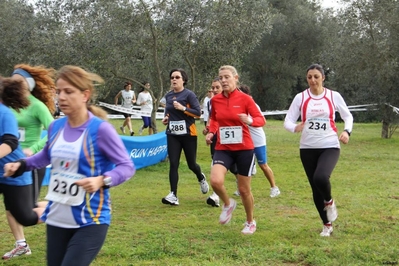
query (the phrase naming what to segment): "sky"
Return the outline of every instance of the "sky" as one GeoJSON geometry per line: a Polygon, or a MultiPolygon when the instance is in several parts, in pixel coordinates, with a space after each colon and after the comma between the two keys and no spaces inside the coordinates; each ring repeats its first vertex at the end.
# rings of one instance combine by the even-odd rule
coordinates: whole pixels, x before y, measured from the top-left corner
{"type": "Polygon", "coordinates": [[[340,6],[339,1],[337,0],[321,0],[320,3],[321,1],[321,6],[325,8],[339,8],[340,6]]]}

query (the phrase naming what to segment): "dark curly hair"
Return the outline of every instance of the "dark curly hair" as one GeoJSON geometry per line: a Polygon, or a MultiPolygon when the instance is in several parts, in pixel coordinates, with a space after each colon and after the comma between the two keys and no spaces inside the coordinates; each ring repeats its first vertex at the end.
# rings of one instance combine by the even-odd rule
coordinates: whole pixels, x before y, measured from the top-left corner
{"type": "Polygon", "coordinates": [[[23,87],[21,81],[17,81],[12,79],[13,78],[8,78],[0,77],[0,98],[3,104],[19,112],[19,109],[22,109],[28,107],[30,103],[27,96],[26,91],[23,87]]]}

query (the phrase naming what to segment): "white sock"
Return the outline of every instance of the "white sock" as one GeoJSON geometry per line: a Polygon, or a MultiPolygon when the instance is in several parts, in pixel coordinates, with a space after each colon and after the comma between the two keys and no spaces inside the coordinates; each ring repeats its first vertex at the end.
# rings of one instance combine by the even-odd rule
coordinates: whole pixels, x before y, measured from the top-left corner
{"type": "Polygon", "coordinates": [[[25,239],[19,239],[21,240],[17,240],[16,243],[20,246],[21,246],[25,247],[27,244],[25,239]]]}

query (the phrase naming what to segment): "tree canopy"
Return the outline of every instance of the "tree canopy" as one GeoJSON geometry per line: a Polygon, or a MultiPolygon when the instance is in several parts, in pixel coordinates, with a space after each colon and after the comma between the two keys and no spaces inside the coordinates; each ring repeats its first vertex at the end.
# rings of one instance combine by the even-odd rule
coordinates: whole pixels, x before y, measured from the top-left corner
{"type": "Polygon", "coordinates": [[[99,90],[98,100],[110,102],[126,81],[132,81],[136,91],[147,81],[152,84],[152,96],[159,100],[169,88],[168,74],[170,69],[177,67],[184,68],[189,75],[188,87],[202,99],[221,65],[230,64],[238,69],[241,81],[252,88],[252,95],[263,110],[286,109],[296,93],[306,88],[305,70],[311,63],[320,63],[327,69],[325,86],[340,92],[349,105],[368,104],[377,104],[379,112],[355,114],[356,121],[383,121],[382,137],[389,137],[393,125],[397,124],[397,116],[389,106],[399,106],[399,19],[399,0],[341,0],[342,6],[340,10],[322,9],[318,0],[116,0],[37,0],[33,2],[21,0],[0,0],[0,27],[2,34],[0,41],[0,74],[7,77],[15,64],[26,63],[57,68],[67,64],[79,65],[102,76],[107,82],[99,90]]]}

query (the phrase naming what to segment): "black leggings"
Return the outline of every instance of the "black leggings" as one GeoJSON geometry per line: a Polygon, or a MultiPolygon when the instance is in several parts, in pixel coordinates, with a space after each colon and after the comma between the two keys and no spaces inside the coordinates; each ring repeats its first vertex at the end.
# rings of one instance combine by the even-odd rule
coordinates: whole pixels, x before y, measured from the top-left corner
{"type": "Polygon", "coordinates": [[[324,210],[324,201],[328,201],[332,199],[331,190],[330,177],[338,161],[340,153],[340,149],[336,148],[330,148],[326,149],[300,149],[300,157],[309,182],[312,189],[314,203],[324,224],[329,222],[327,218],[326,213],[324,210]]]}
{"type": "Polygon", "coordinates": [[[108,228],[108,224],[101,224],[99,225],[91,225],[79,228],[63,228],[47,225],[47,266],[89,266],[101,249],[106,237],[108,228]]]}
{"type": "Polygon", "coordinates": [[[0,194],[3,194],[3,198],[5,209],[11,213],[18,223],[24,226],[31,226],[37,224],[38,220],[38,215],[33,211],[34,205],[32,191],[32,185],[20,186],[14,186],[10,185],[0,184],[0,194]]]}
{"type": "Polygon", "coordinates": [[[35,204],[36,205],[38,198],[40,195],[40,191],[42,184],[44,178],[46,173],[46,167],[44,168],[32,170],[32,179],[33,185],[32,183],[33,193],[33,201],[35,204]]]}
{"type": "Polygon", "coordinates": [[[179,178],[178,171],[182,149],[184,152],[189,169],[196,175],[198,181],[200,182],[203,178],[200,166],[196,163],[197,149],[197,136],[178,136],[167,134],[167,144],[168,154],[170,166],[169,174],[170,188],[173,193],[177,196],[177,190],[178,182],[179,178]]]}

